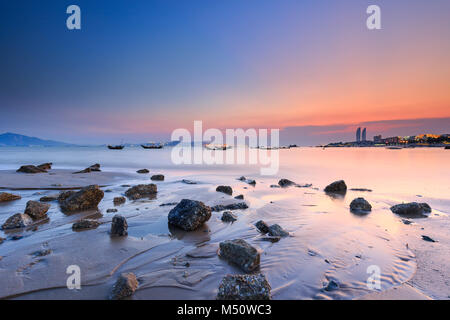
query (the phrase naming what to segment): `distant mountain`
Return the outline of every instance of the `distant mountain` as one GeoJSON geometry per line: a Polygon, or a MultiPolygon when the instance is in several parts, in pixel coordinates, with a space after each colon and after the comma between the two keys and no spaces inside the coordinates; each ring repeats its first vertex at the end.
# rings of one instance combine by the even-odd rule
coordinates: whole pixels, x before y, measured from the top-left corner
{"type": "Polygon", "coordinates": [[[10,133],[5,133],[0,135],[0,146],[70,146],[71,144],[56,141],[48,140],[43,140],[35,137],[31,137],[18,134],[10,133]]]}

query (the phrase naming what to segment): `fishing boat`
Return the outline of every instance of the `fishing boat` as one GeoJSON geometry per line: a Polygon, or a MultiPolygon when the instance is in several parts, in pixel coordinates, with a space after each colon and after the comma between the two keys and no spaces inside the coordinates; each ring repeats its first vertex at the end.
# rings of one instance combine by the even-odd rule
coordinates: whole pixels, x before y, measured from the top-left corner
{"type": "Polygon", "coordinates": [[[232,147],[225,144],[206,144],[205,147],[206,149],[211,150],[226,150],[231,148],[232,147]]]}
{"type": "Polygon", "coordinates": [[[108,149],[113,150],[122,150],[124,147],[124,145],[118,145],[112,146],[114,145],[108,145],[108,147],[107,145],[108,149]]]}
{"type": "Polygon", "coordinates": [[[145,149],[162,149],[163,147],[164,146],[160,143],[150,143],[146,144],[142,144],[141,147],[145,149]]]}

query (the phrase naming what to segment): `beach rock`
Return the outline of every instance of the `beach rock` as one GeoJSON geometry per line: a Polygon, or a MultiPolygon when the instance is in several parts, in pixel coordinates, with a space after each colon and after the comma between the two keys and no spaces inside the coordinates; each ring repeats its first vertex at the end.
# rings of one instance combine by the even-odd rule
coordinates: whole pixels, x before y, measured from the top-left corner
{"type": "Polygon", "coordinates": [[[330,193],[346,193],[347,189],[347,186],[345,182],[346,181],[340,180],[332,183],[327,186],[326,187],[324,190],[325,192],[330,193]]]}
{"type": "Polygon", "coordinates": [[[37,168],[44,170],[51,170],[51,168],[53,164],[51,163],[45,163],[38,165],[37,168]]]}
{"type": "Polygon", "coordinates": [[[143,174],[148,174],[150,171],[147,169],[141,169],[136,171],[138,172],[136,173],[143,174]]]}
{"type": "Polygon", "coordinates": [[[46,214],[50,207],[50,205],[48,204],[30,200],[30,201],[27,202],[26,207],[24,213],[30,217],[34,220],[38,220],[42,219],[47,218],[47,214],[46,214]]]}
{"type": "Polygon", "coordinates": [[[2,226],[2,230],[21,228],[26,227],[32,224],[33,220],[29,216],[25,214],[18,213],[8,218],[2,226]]]}
{"type": "Polygon", "coordinates": [[[113,200],[114,205],[120,205],[125,203],[126,202],[126,198],[122,196],[120,197],[115,197],[113,200]]]}
{"type": "Polygon", "coordinates": [[[360,197],[353,200],[350,204],[350,211],[355,212],[367,212],[371,211],[372,207],[370,203],[366,200],[364,198],[360,197]]]}
{"type": "Polygon", "coordinates": [[[243,271],[247,272],[251,272],[258,268],[260,263],[260,252],[242,239],[236,239],[225,241],[220,243],[220,256],[226,260],[235,264],[240,267],[243,271]]]}
{"type": "Polygon", "coordinates": [[[156,184],[150,183],[152,184],[140,184],[136,186],[132,187],[125,192],[125,194],[129,199],[134,200],[151,197],[155,195],[156,194],[158,189],[157,190],[156,184]]]}
{"type": "Polygon", "coordinates": [[[256,181],[251,179],[250,179],[246,181],[248,182],[247,183],[251,185],[256,185],[256,181]]]}
{"type": "Polygon", "coordinates": [[[371,189],[363,188],[353,188],[349,190],[353,191],[366,192],[372,192],[372,191],[371,189]]]}
{"type": "Polygon", "coordinates": [[[169,223],[187,231],[191,231],[196,229],[211,218],[211,208],[207,206],[202,202],[193,200],[184,199],[174,208],[169,212],[168,219],[169,223]]]}
{"type": "Polygon", "coordinates": [[[432,243],[436,242],[436,241],[428,236],[424,235],[422,235],[422,239],[425,241],[430,242],[434,242],[432,243]]]}
{"type": "Polygon", "coordinates": [[[267,223],[262,220],[261,220],[255,223],[257,224],[255,224],[256,228],[262,233],[265,234],[269,232],[269,227],[267,223]]]}
{"type": "Polygon", "coordinates": [[[0,193],[0,202],[6,202],[10,201],[17,200],[21,199],[21,196],[8,193],[4,192],[0,193]]]}
{"type": "Polygon", "coordinates": [[[128,230],[128,225],[126,220],[124,216],[119,215],[115,215],[112,220],[111,228],[110,233],[111,236],[126,236],[128,235],[127,228],[128,230]]]}
{"type": "Polygon", "coordinates": [[[239,195],[233,198],[239,200],[243,200],[244,199],[244,195],[240,194],[242,195],[239,195]]]}
{"type": "Polygon", "coordinates": [[[197,182],[191,180],[183,179],[182,182],[186,184],[193,185],[193,184],[197,184],[197,182]]]}
{"type": "Polygon", "coordinates": [[[154,184],[142,184],[132,187],[125,192],[125,194],[129,199],[134,200],[154,196],[157,192],[157,186],[154,184]]]}
{"type": "Polygon", "coordinates": [[[54,195],[49,195],[41,197],[41,198],[38,200],[42,202],[46,202],[57,201],[59,198],[59,194],[52,194],[54,195]]]}
{"type": "Polygon", "coordinates": [[[220,300],[271,300],[271,287],[266,278],[263,274],[258,274],[256,275],[226,275],[222,280],[218,290],[217,299],[220,300]]]}
{"type": "MultiPolygon", "coordinates": [[[[1,237],[0,238],[0,244],[2,244],[6,239],[1,237]]],[[[2,259],[1,255],[0,257],[0,261],[2,259]]]]}
{"type": "Polygon", "coordinates": [[[326,291],[333,291],[338,289],[339,287],[339,283],[334,280],[330,280],[327,285],[324,289],[326,291]]]}
{"type": "Polygon", "coordinates": [[[24,165],[26,166],[22,166],[15,172],[28,173],[32,174],[41,173],[46,173],[47,171],[43,169],[41,169],[33,165],[24,165]]]}
{"type": "Polygon", "coordinates": [[[151,180],[156,181],[164,181],[164,175],[160,174],[156,174],[158,175],[153,175],[151,178],[151,180]]]}
{"type": "Polygon", "coordinates": [[[227,211],[223,213],[221,219],[224,222],[233,222],[237,220],[237,218],[232,212],[228,211],[227,211]]]}
{"type": "Polygon", "coordinates": [[[232,188],[229,186],[218,186],[216,189],[217,192],[221,192],[231,196],[233,192],[232,188]]]}
{"type": "Polygon", "coordinates": [[[164,203],[159,205],[160,207],[169,206],[174,206],[178,204],[178,202],[172,202],[168,203],[164,203]]]}
{"type": "Polygon", "coordinates": [[[63,201],[60,204],[62,211],[66,212],[83,211],[92,209],[96,209],[98,205],[104,196],[104,192],[96,185],[92,185],[87,187],[83,188],[79,191],[72,194],[63,201]]]}
{"type": "Polygon", "coordinates": [[[109,210],[108,208],[106,212],[109,213],[114,213],[118,212],[118,210],[114,208],[110,208],[109,210]]]}
{"type": "Polygon", "coordinates": [[[237,180],[242,181],[246,181],[247,180],[245,176],[242,176],[237,180]]]}
{"type": "Polygon", "coordinates": [[[419,217],[424,216],[424,213],[430,213],[431,211],[431,207],[426,203],[422,203],[413,202],[409,203],[406,203],[395,205],[390,208],[393,213],[400,215],[415,217],[415,216],[419,217]]]}
{"type": "Polygon", "coordinates": [[[282,188],[278,185],[270,185],[270,188],[282,188]]]}
{"type": "Polygon", "coordinates": [[[69,197],[75,194],[76,192],[77,191],[70,190],[69,191],[65,191],[61,192],[58,196],[58,199],[57,199],[59,203],[61,203],[67,199],[69,197]]]}
{"type": "Polygon", "coordinates": [[[275,225],[270,226],[268,232],[269,235],[275,237],[285,237],[289,236],[289,233],[284,230],[277,224],[273,224],[275,225]]]}
{"type": "Polygon", "coordinates": [[[213,212],[217,212],[227,210],[241,210],[248,209],[248,205],[244,202],[239,202],[241,203],[235,203],[227,205],[217,205],[211,208],[211,209],[213,212]]]}
{"type": "Polygon", "coordinates": [[[113,287],[109,297],[112,300],[120,300],[132,296],[138,287],[139,283],[134,273],[122,273],[117,280],[113,287]]]}
{"type": "Polygon", "coordinates": [[[100,224],[97,220],[87,219],[83,219],[77,222],[76,222],[72,225],[72,229],[75,230],[79,230],[92,229],[97,228],[100,224]]]}
{"type": "Polygon", "coordinates": [[[279,179],[278,185],[281,187],[287,187],[295,185],[295,182],[292,181],[287,179],[281,179],[280,181],[279,179]]]}
{"type": "Polygon", "coordinates": [[[73,173],[75,174],[85,173],[96,172],[101,172],[100,165],[101,164],[95,164],[91,166],[86,168],[83,170],[76,172],[73,173]]]}

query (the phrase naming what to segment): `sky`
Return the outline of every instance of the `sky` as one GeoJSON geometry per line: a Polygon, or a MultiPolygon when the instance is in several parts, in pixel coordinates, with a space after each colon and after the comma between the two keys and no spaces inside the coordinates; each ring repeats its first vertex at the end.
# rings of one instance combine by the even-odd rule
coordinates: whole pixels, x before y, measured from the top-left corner
{"type": "Polygon", "coordinates": [[[4,0],[0,4],[0,132],[11,132],[74,143],[111,143],[168,140],[172,131],[178,128],[193,129],[193,120],[202,120],[204,128],[275,128],[281,130],[282,141],[307,145],[352,139],[357,126],[368,125],[368,137],[423,133],[450,133],[450,0],[400,0],[279,0],[183,0],[110,1],[58,0],[22,1],[4,0]],[[66,7],[76,3],[81,9],[81,30],[67,30],[66,25],[66,7]],[[367,6],[375,4],[381,7],[381,30],[367,30],[367,6]]]}

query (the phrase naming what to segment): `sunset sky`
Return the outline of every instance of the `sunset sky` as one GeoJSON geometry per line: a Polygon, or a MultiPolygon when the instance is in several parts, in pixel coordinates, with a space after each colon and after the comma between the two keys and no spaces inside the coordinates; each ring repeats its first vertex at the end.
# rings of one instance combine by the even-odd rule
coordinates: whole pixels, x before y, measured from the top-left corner
{"type": "Polygon", "coordinates": [[[322,143],[348,139],[359,124],[368,126],[369,138],[376,134],[450,133],[450,0],[344,0],[340,1],[330,0],[240,0],[80,1],[21,1],[5,0],[0,3],[0,35],[1,43],[0,76],[0,133],[7,131],[76,143],[92,143],[139,142],[169,138],[175,128],[192,128],[194,120],[202,120],[205,127],[228,128],[281,128],[290,143],[322,143]],[[71,4],[80,5],[82,14],[82,30],[71,31],[66,28],[66,7],[71,4]],[[366,9],[371,3],[381,6],[382,30],[367,30],[366,25],[366,9]]]}

